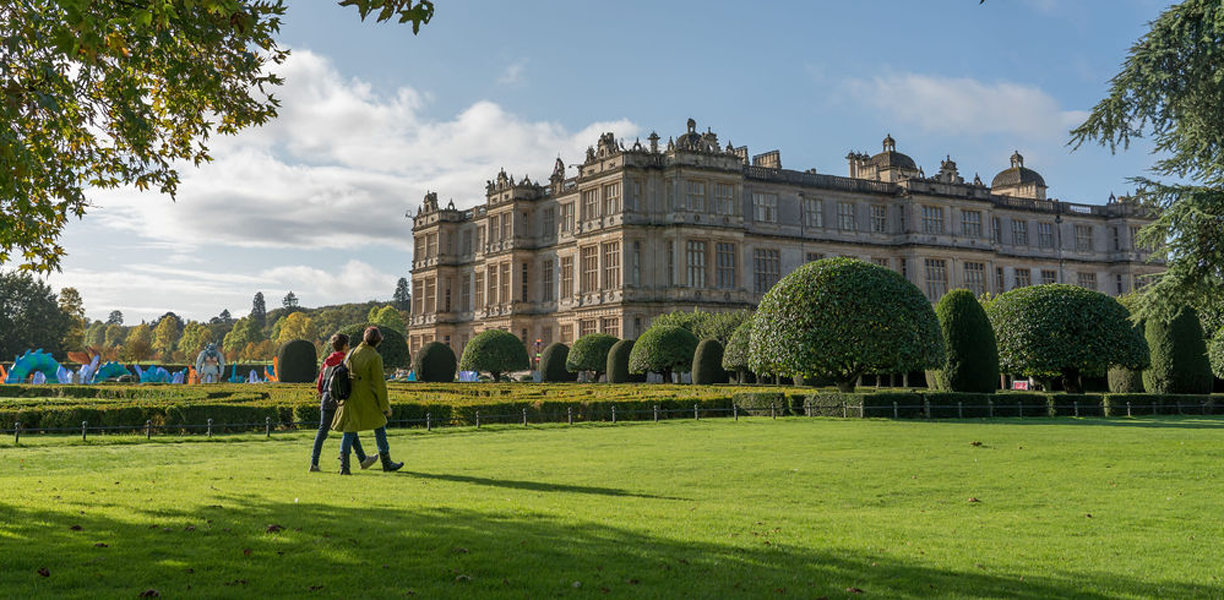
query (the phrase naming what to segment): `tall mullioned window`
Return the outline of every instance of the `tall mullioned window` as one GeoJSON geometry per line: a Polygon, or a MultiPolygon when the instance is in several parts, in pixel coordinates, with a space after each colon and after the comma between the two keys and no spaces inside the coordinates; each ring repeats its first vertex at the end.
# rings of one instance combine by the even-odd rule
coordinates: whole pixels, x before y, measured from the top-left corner
{"type": "Polygon", "coordinates": [[[885,233],[887,230],[887,207],[884,205],[871,205],[871,229],[873,233],[885,233]]]}
{"type": "Polygon", "coordinates": [[[580,291],[583,293],[590,293],[598,291],[599,282],[598,279],[598,247],[593,245],[580,248],[581,278],[581,286],[580,291]]]}
{"type": "Polygon", "coordinates": [[[572,256],[565,256],[560,258],[560,271],[561,289],[560,293],[562,298],[569,298],[573,296],[574,269],[572,256]]]}
{"type": "Polygon", "coordinates": [[[732,243],[718,243],[716,246],[716,287],[720,289],[735,289],[736,246],[732,243]]]}
{"type": "Polygon", "coordinates": [[[734,197],[734,186],[727,184],[715,184],[715,209],[717,214],[722,215],[736,215],[734,197]]]}
{"type": "Polygon", "coordinates": [[[926,291],[928,299],[932,301],[937,301],[947,293],[948,285],[947,260],[942,259],[924,259],[926,286],[926,291]]]}
{"type": "Polygon", "coordinates": [[[1077,274],[1078,285],[1081,287],[1092,290],[1097,290],[1097,282],[1096,273],[1085,272],[1081,272],[1077,274]]]}
{"type": "Polygon", "coordinates": [[[805,223],[807,227],[820,228],[824,227],[823,218],[823,201],[819,198],[805,198],[803,202],[804,216],[805,223]]]}
{"type": "Polygon", "coordinates": [[[620,243],[617,241],[602,243],[603,263],[603,289],[608,290],[619,288],[621,285],[621,270],[620,243]]]}
{"type": "Polygon", "coordinates": [[[555,209],[551,207],[543,209],[543,236],[549,238],[553,237],[556,232],[556,220],[555,209]]]}
{"type": "Polygon", "coordinates": [[[1025,221],[1012,219],[1012,240],[1014,245],[1028,245],[1029,243],[1027,222],[1025,221]]]}
{"type": "Polygon", "coordinates": [[[1038,245],[1042,248],[1052,248],[1055,246],[1053,229],[1053,224],[1049,222],[1038,222],[1038,245]]]}
{"type": "Polygon", "coordinates": [[[573,201],[565,204],[561,205],[561,232],[571,232],[574,230],[575,222],[575,207],[573,201]]]}
{"type": "Polygon", "coordinates": [[[962,237],[979,238],[982,236],[982,213],[979,211],[966,210],[961,212],[962,220],[962,237]]]}
{"type": "Polygon", "coordinates": [[[1001,221],[999,217],[991,217],[991,241],[997,243],[1001,243],[1002,239],[1001,235],[1001,221]]]}
{"type": "Polygon", "coordinates": [[[1080,251],[1089,251],[1093,249],[1093,228],[1089,225],[1075,225],[1076,245],[1076,249],[1080,251]]]}
{"type": "Polygon", "coordinates": [[[1041,284],[1045,285],[1057,283],[1057,272],[1054,270],[1041,270],[1041,284]]]}
{"type": "Polygon", "coordinates": [[[754,249],[754,273],[755,293],[764,295],[780,278],[780,251],[776,249],[754,249]]]}
{"type": "Polygon", "coordinates": [[[1017,288],[1028,287],[1032,285],[1031,269],[1025,268],[1017,268],[1015,271],[1015,287],[1017,288]]]}
{"type": "Polygon", "coordinates": [[[852,202],[838,202],[838,229],[845,231],[853,231],[857,230],[855,204],[852,202]]]}
{"type": "Polygon", "coordinates": [[[689,211],[700,212],[706,211],[706,190],[705,183],[701,181],[687,181],[686,186],[687,207],[689,211]]]}
{"type": "Polygon", "coordinates": [[[621,188],[620,183],[611,183],[603,186],[603,215],[611,215],[619,213],[621,208],[621,188]]]}
{"type": "Polygon", "coordinates": [[[542,285],[542,300],[545,302],[550,302],[555,300],[554,274],[554,262],[550,259],[544,261],[541,275],[542,285]]]}
{"type": "Polygon", "coordinates": [[[599,189],[593,189],[591,190],[583,191],[581,195],[582,199],[583,210],[582,219],[587,220],[598,217],[599,189]]]}
{"type": "Polygon", "coordinates": [[[979,296],[986,292],[985,269],[985,264],[980,262],[964,262],[964,287],[973,293],[974,295],[979,296]]]}
{"type": "Polygon", "coordinates": [[[777,222],[777,216],[778,198],[777,194],[765,193],[753,193],[754,220],[758,222],[772,223],[777,222]]]}
{"type": "Polygon", "coordinates": [[[927,206],[922,206],[922,211],[923,233],[928,234],[943,234],[943,207],[927,206]]]}
{"type": "Polygon", "coordinates": [[[476,272],[474,276],[473,291],[474,289],[474,307],[481,308],[485,306],[485,285],[484,274],[481,272],[476,272]]]}
{"type": "Polygon", "coordinates": [[[702,241],[687,241],[686,246],[687,268],[687,283],[689,287],[698,288],[706,288],[706,242],[702,241]]]}

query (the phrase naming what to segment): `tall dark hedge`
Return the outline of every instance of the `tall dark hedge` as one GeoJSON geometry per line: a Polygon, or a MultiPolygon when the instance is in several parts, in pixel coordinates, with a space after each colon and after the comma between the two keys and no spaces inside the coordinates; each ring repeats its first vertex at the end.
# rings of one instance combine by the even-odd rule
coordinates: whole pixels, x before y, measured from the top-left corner
{"type": "Polygon", "coordinates": [[[698,345],[693,359],[691,376],[693,384],[700,385],[727,383],[727,372],[722,368],[723,346],[719,341],[714,339],[707,339],[701,341],[698,345]]]}
{"type": "Polygon", "coordinates": [[[383,357],[384,369],[411,368],[411,357],[407,342],[403,334],[389,327],[371,323],[349,325],[341,329],[337,332],[348,336],[350,340],[350,345],[354,348],[362,342],[364,331],[368,326],[377,326],[383,337],[382,341],[377,347],[378,352],[383,357]]]}
{"type": "Polygon", "coordinates": [[[317,375],[317,367],[318,359],[315,347],[311,342],[304,340],[292,340],[282,345],[278,351],[278,369],[277,380],[284,383],[313,383],[317,375]]]}
{"type": "Polygon", "coordinates": [[[628,383],[645,381],[644,376],[631,373],[629,369],[630,355],[635,344],[635,340],[620,340],[612,346],[608,353],[606,370],[608,383],[628,383]]]}
{"type": "Polygon", "coordinates": [[[944,368],[932,372],[934,387],[941,390],[957,392],[992,393],[999,387],[999,368],[998,353],[993,329],[985,312],[972,292],[964,289],[956,289],[947,294],[936,304],[935,311],[939,320],[944,342],[946,361],[944,368]]]}
{"type": "Polygon", "coordinates": [[[1146,338],[1151,354],[1151,366],[1143,373],[1144,386],[1149,393],[1164,394],[1204,394],[1212,392],[1213,379],[1202,328],[1196,312],[1192,308],[1186,307],[1179,310],[1172,320],[1148,319],[1146,325],[1146,338]]]}
{"type": "Polygon", "coordinates": [[[593,373],[594,377],[593,381],[597,381],[606,368],[607,360],[607,355],[611,347],[619,340],[615,337],[605,333],[591,333],[578,338],[569,352],[566,362],[567,369],[572,372],[589,371],[593,373]]]}
{"type": "Polygon", "coordinates": [[[461,370],[487,372],[497,381],[501,381],[501,375],[508,372],[530,369],[530,360],[525,346],[520,338],[507,331],[493,328],[477,334],[465,347],[460,363],[461,370]]]}
{"type": "Polygon", "coordinates": [[[543,382],[570,382],[576,380],[576,373],[571,373],[566,366],[570,348],[561,342],[554,342],[545,347],[542,353],[539,367],[543,382]]]}
{"type": "Polygon", "coordinates": [[[430,383],[448,383],[454,381],[457,363],[455,355],[450,346],[441,342],[434,341],[426,344],[420,348],[413,358],[412,365],[418,381],[430,383]]]}

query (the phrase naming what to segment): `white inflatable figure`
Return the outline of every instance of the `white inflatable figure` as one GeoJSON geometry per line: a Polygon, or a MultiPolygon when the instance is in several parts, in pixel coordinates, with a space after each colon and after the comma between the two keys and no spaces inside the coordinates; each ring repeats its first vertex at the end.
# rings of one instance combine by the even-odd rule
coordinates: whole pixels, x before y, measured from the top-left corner
{"type": "Polygon", "coordinates": [[[40,371],[36,371],[34,375],[32,381],[33,385],[42,385],[46,383],[46,377],[44,373],[40,371]]]}
{"type": "Polygon", "coordinates": [[[56,376],[57,382],[61,384],[68,384],[73,383],[73,373],[65,367],[61,366],[57,369],[56,376]]]}
{"type": "Polygon", "coordinates": [[[210,343],[197,357],[195,368],[199,377],[200,383],[217,383],[221,381],[221,376],[224,369],[224,356],[217,348],[215,343],[210,343]]]}

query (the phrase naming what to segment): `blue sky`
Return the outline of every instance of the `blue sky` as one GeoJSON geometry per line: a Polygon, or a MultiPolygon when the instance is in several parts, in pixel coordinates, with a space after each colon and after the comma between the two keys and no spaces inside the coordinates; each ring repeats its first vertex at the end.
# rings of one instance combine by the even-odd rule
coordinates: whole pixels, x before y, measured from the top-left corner
{"type": "Polygon", "coordinates": [[[396,279],[407,274],[411,258],[410,221],[403,217],[428,189],[464,208],[482,200],[483,182],[503,166],[518,176],[545,177],[556,155],[574,163],[603,130],[628,138],[679,134],[689,116],[752,153],[780,149],[784,167],[845,175],[848,150],[876,152],[886,132],[931,175],[950,154],[968,179],[978,172],[987,183],[1016,149],[1046,178],[1052,198],[1100,204],[1151,163],[1144,146],[1114,157],[1098,147],[1069,152],[1066,132],[1100,99],[1130,46],[1168,3],[1142,0],[1050,0],[811,2],[644,1],[547,3],[439,0],[436,16],[416,37],[404,26],[360,22],[355,11],[321,0],[291,2],[281,38],[294,54],[284,66],[283,114],[274,124],[213,143],[215,162],[200,170],[185,168],[178,201],[124,189],[94,194],[95,210],[68,226],[64,239],[69,255],[51,285],[78,287],[93,319],[120,308],[131,323],[170,311],[203,320],[227,308],[237,316],[247,313],[253,293],[263,291],[273,307],[291,289],[307,306],[390,297],[396,279]]]}

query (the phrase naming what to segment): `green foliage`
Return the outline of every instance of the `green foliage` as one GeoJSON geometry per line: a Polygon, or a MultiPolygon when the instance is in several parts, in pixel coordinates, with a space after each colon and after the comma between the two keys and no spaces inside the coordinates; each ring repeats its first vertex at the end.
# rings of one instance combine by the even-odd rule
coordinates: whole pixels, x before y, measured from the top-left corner
{"type": "Polygon", "coordinates": [[[201,323],[193,321],[189,321],[185,326],[178,345],[183,354],[184,360],[189,362],[193,362],[200,351],[202,351],[208,344],[213,342],[212,331],[205,325],[201,323]]]}
{"type": "Polygon", "coordinates": [[[264,339],[261,331],[248,316],[238,320],[230,331],[225,336],[222,343],[222,350],[228,354],[233,354],[240,353],[249,344],[258,343],[264,339]]]}
{"type": "Polygon", "coordinates": [[[310,341],[298,339],[287,342],[280,346],[277,356],[278,369],[277,378],[281,383],[308,383],[316,381],[318,358],[314,344],[310,341]]]}
{"type": "Polygon", "coordinates": [[[944,348],[938,320],[929,303],[918,288],[894,271],[858,260],[845,258],[831,258],[808,263],[785,277],[766,294],[752,320],[749,355],[749,363],[754,372],[809,378],[830,377],[845,391],[851,391],[858,377],[866,372],[893,373],[940,367],[944,361],[944,348]]]}
{"type": "Polygon", "coordinates": [[[712,339],[716,340],[725,347],[729,344],[732,337],[742,324],[748,321],[751,317],[751,311],[745,310],[736,310],[738,311],[712,313],[698,328],[694,333],[701,339],[712,339]]]}
{"type": "Polygon", "coordinates": [[[163,318],[154,329],[152,336],[152,346],[154,351],[160,354],[163,360],[167,360],[172,358],[172,354],[176,347],[179,341],[180,333],[177,320],[172,318],[163,318]]]}
{"type": "MultiPolygon", "coordinates": [[[[62,358],[61,343],[72,325],[70,316],[60,309],[56,296],[49,287],[26,273],[12,273],[0,272],[0,360],[10,360],[28,350],[42,348],[47,352],[62,358]]],[[[0,225],[4,221],[0,215],[0,225]]]]}
{"type": "Polygon", "coordinates": [[[1072,131],[1074,147],[1095,141],[1115,151],[1128,148],[1132,139],[1150,137],[1159,158],[1151,169],[1156,175],[1188,182],[1171,185],[1141,177],[1132,178],[1140,185],[1139,199],[1159,210],[1154,223],[1141,230],[1141,242],[1168,260],[1168,270],[1144,290],[1140,316],[1170,321],[1181,306],[1195,306],[1224,294],[1224,247],[1219,244],[1224,206],[1224,118],[1217,107],[1224,105],[1224,90],[1219,77],[1219,65],[1224,64],[1224,6],[1216,0],[1184,0],[1168,7],[1150,26],[1150,30],[1132,46],[1120,72],[1111,81],[1108,95],[1095,106],[1084,123],[1072,131]]]}
{"type": "Polygon", "coordinates": [[[1111,367],[1107,373],[1108,388],[1109,392],[1119,394],[1144,393],[1143,376],[1143,371],[1119,367],[1111,367]]]}
{"type": "Polygon", "coordinates": [[[665,383],[670,382],[670,376],[673,371],[689,370],[699,341],[687,328],[669,325],[652,325],[636,341],[630,352],[629,372],[641,374],[652,372],[663,374],[665,383]]]}
{"type": "Polygon", "coordinates": [[[1143,374],[1144,388],[1151,393],[1162,394],[1203,394],[1211,392],[1213,379],[1202,329],[1195,311],[1190,308],[1182,308],[1170,322],[1157,318],[1149,318],[1146,323],[1146,341],[1150,351],[1150,367],[1143,374]]]}
{"type": "Polygon", "coordinates": [[[377,309],[376,313],[372,308],[372,315],[370,321],[396,330],[402,333],[406,332],[403,320],[398,309],[390,304],[377,309]]]}
{"type": "Polygon", "coordinates": [[[994,333],[985,311],[971,292],[962,288],[950,292],[940,299],[935,308],[943,336],[946,358],[944,367],[933,372],[934,387],[941,390],[959,392],[991,393],[997,389],[999,384],[999,362],[994,333]]]}
{"type": "Polygon", "coordinates": [[[750,317],[738,326],[731,337],[724,350],[722,363],[722,367],[727,371],[737,373],[737,379],[750,370],[749,363],[749,347],[751,335],[752,323],[750,317]]]}
{"type": "Polygon", "coordinates": [[[631,353],[636,341],[627,339],[616,342],[608,352],[606,370],[608,383],[627,383],[644,381],[644,376],[631,373],[629,367],[631,353]]]}
{"type": "Polygon", "coordinates": [[[153,340],[152,331],[148,324],[143,323],[139,325],[131,328],[128,332],[123,344],[123,358],[129,361],[140,361],[151,357],[153,352],[153,348],[152,344],[153,340]]]}
{"type": "Polygon", "coordinates": [[[691,374],[693,384],[700,385],[720,384],[727,382],[727,374],[722,365],[724,353],[722,344],[716,339],[701,340],[696,348],[692,364],[691,374]]]}
{"type": "Polygon", "coordinates": [[[422,346],[413,358],[413,369],[416,375],[417,381],[427,383],[446,383],[454,381],[457,364],[456,357],[450,346],[441,342],[434,341],[422,346]]]}
{"type": "Polygon", "coordinates": [[[395,308],[403,312],[411,311],[411,299],[409,283],[406,278],[402,277],[398,279],[393,295],[392,302],[395,308]]]}
{"type": "Polygon", "coordinates": [[[1224,328],[1221,328],[1215,335],[1211,341],[1209,347],[1209,359],[1214,375],[1218,378],[1224,379],[1224,328]]]}
{"type": "Polygon", "coordinates": [[[127,332],[126,328],[121,325],[115,324],[111,324],[106,327],[104,339],[105,346],[108,348],[114,348],[122,344],[123,339],[126,337],[127,332]]]}
{"type": "Polygon", "coordinates": [[[59,308],[69,317],[69,327],[62,340],[61,345],[64,352],[84,350],[85,340],[86,317],[82,299],[78,291],[72,287],[66,287],[61,289],[58,299],[59,308]]]}
{"type": "Polygon", "coordinates": [[[107,326],[104,321],[96,320],[91,323],[85,332],[85,345],[89,347],[100,348],[105,345],[105,337],[107,326]]]}
{"type": "Polygon", "coordinates": [[[593,373],[593,381],[597,381],[604,372],[607,365],[607,355],[612,346],[619,340],[615,337],[604,333],[592,333],[580,337],[574,343],[567,356],[566,365],[567,370],[571,372],[589,371],[593,373]]]}
{"type": "Polygon", "coordinates": [[[460,364],[460,370],[486,372],[499,382],[502,373],[530,369],[530,361],[525,346],[519,338],[510,332],[498,329],[490,329],[474,336],[464,349],[460,364]]]}
{"type": "Polygon", "coordinates": [[[266,326],[267,318],[267,314],[266,301],[262,291],[257,291],[252,300],[252,309],[248,316],[250,317],[255,325],[261,329],[266,326]]]}
{"type": "Polygon", "coordinates": [[[342,333],[348,336],[351,341],[351,346],[355,347],[362,342],[364,330],[371,325],[377,325],[384,340],[376,348],[382,357],[385,369],[409,368],[411,364],[411,357],[407,342],[403,334],[391,328],[371,323],[362,323],[347,326],[340,329],[338,333],[342,333]]]}
{"type": "Polygon", "coordinates": [[[545,347],[542,352],[539,366],[543,382],[567,382],[576,380],[576,374],[570,372],[567,368],[567,361],[570,350],[568,346],[559,342],[554,342],[545,347]]]}
{"type": "Polygon", "coordinates": [[[1104,375],[1112,365],[1140,370],[1148,365],[1148,346],[1131,324],[1127,310],[1116,300],[1101,293],[1066,284],[1051,284],[1021,288],[1004,293],[995,300],[987,312],[996,336],[1001,371],[1014,375],[1041,378],[1062,377],[1067,391],[1078,391],[1081,374],[1104,375]]]}

